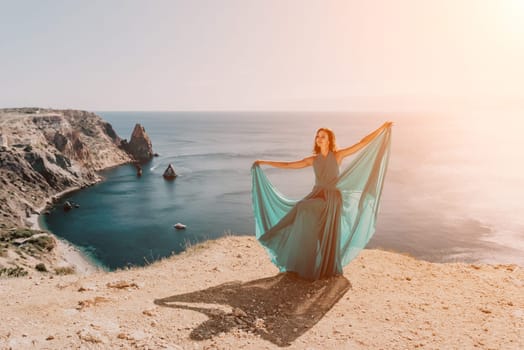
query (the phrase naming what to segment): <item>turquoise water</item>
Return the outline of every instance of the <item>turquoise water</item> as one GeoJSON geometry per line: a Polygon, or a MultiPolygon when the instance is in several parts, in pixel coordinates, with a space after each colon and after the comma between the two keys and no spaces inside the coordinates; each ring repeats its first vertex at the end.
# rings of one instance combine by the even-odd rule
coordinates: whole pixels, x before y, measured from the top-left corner
{"type": "MultiPolygon", "coordinates": [[[[338,144],[342,146],[353,144],[387,119],[395,120],[391,159],[383,194],[376,233],[369,246],[404,252],[429,261],[475,261],[524,263],[524,214],[524,206],[519,199],[523,196],[524,179],[514,161],[523,142],[517,137],[500,138],[495,149],[486,141],[494,138],[487,118],[447,115],[400,115],[339,113],[173,112],[98,112],[105,120],[109,121],[122,138],[129,138],[135,123],[140,122],[153,141],[153,149],[161,155],[143,166],[143,176],[137,179],[133,165],[126,165],[102,172],[105,181],[86,189],[67,194],[49,216],[44,217],[44,223],[54,233],[84,250],[99,263],[111,269],[132,265],[142,265],[183,250],[187,245],[228,234],[252,235],[254,231],[250,192],[250,166],[255,159],[295,160],[309,155],[315,131],[320,126],[329,126],[336,132],[338,144]],[[171,162],[180,176],[173,182],[165,181],[161,175],[171,162]],[[61,205],[66,199],[79,203],[80,207],[64,213],[61,205]],[[187,230],[175,230],[172,226],[178,222],[186,224],[187,230]]],[[[312,168],[297,170],[268,169],[267,175],[283,193],[298,199],[308,193],[313,183],[312,168]]]]}

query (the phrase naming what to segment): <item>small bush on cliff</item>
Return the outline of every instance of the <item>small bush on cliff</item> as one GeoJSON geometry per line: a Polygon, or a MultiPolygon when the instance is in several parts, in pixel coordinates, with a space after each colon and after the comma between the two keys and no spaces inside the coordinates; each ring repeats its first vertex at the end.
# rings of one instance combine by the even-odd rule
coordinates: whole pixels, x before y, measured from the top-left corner
{"type": "Polygon", "coordinates": [[[55,268],[55,273],[58,275],[68,275],[76,273],[74,267],[68,266],[64,267],[59,267],[55,268]]]}
{"type": "Polygon", "coordinates": [[[9,277],[7,278],[14,277],[21,277],[25,276],[29,273],[24,269],[22,267],[16,266],[17,267],[7,268],[0,268],[0,277],[9,277]]]}
{"type": "Polygon", "coordinates": [[[22,238],[29,237],[35,234],[40,232],[41,231],[32,230],[30,229],[21,228],[11,231],[11,238],[22,238]]]}
{"type": "Polygon", "coordinates": [[[35,266],[35,268],[36,270],[42,272],[46,272],[48,271],[45,265],[46,264],[40,263],[35,266]]]}
{"type": "Polygon", "coordinates": [[[25,238],[33,236],[33,235],[38,232],[33,230],[21,228],[22,229],[16,229],[11,231],[11,239],[25,238]]]}
{"type": "Polygon", "coordinates": [[[39,236],[39,237],[29,240],[28,243],[30,243],[40,250],[50,251],[56,246],[56,242],[55,241],[52,237],[48,236],[39,236]]]}
{"type": "Polygon", "coordinates": [[[14,228],[16,229],[11,229],[7,231],[3,231],[0,236],[0,241],[8,242],[15,239],[22,238],[27,238],[32,236],[37,233],[40,233],[40,231],[33,230],[25,228],[14,228]]]}

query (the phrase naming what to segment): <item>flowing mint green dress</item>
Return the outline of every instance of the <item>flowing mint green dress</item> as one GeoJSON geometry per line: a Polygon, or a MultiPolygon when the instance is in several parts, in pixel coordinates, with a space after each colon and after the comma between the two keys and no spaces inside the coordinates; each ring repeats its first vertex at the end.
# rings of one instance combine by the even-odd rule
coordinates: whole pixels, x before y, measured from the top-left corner
{"type": "Polygon", "coordinates": [[[300,276],[307,279],[315,280],[342,274],[344,268],[366,245],[374,233],[382,188],[389,158],[391,138],[391,128],[387,128],[372,140],[340,174],[335,155],[331,152],[325,157],[320,154],[316,156],[313,162],[315,177],[315,185],[310,193],[300,201],[285,198],[272,184],[258,165],[252,166],[252,198],[255,221],[256,237],[268,252],[273,263],[282,271],[296,272],[300,276]]]}

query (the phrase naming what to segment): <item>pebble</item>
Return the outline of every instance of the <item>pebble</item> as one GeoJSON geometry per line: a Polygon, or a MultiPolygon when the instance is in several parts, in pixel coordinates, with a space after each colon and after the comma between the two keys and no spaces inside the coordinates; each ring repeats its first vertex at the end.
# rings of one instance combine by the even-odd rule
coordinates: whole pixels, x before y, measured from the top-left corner
{"type": "Polygon", "coordinates": [[[241,309],[239,308],[234,308],[232,314],[237,317],[246,317],[247,315],[247,313],[241,309]]]}

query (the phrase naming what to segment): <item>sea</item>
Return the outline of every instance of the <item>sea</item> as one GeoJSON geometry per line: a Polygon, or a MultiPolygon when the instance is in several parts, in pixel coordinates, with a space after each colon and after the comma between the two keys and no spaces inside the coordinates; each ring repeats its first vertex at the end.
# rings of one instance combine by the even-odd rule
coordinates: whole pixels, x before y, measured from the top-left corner
{"type": "MultiPolygon", "coordinates": [[[[513,263],[524,267],[524,136],[524,110],[489,109],[431,113],[341,112],[153,112],[140,111],[96,112],[111,124],[120,137],[129,139],[136,122],[142,124],[152,141],[154,151],[160,155],[143,165],[143,174],[138,178],[134,165],[125,165],[102,171],[103,181],[91,187],[65,194],[49,214],[40,218],[41,225],[80,249],[98,265],[108,270],[145,265],[180,252],[197,243],[227,235],[254,235],[254,222],[251,201],[251,167],[255,159],[296,160],[311,154],[316,130],[321,126],[335,130],[338,147],[353,145],[388,119],[393,121],[391,153],[375,233],[367,247],[402,253],[433,262],[513,263]],[[170,163],[179,175],[174,181],[167,181],[161,176],[170,163]],[[64,201],[76,202],[80,207],[65,212],[62,208],[64,201]],[[176,223],[187,225],[185,230],[174,229],[176,223]]],[[[300,199],[311,190],[314,181],[313,168],[293,170],[266,167],[266,173],[275,186],[289,198],[300,199]]],[[[341,166],[346,167],[353,158],[349,157],[341,166]]]]}

